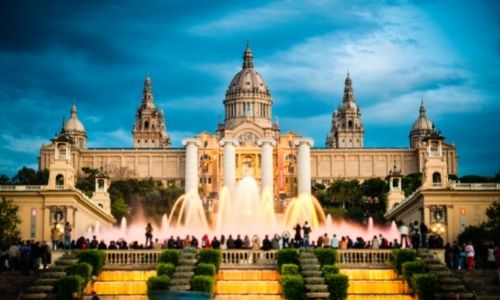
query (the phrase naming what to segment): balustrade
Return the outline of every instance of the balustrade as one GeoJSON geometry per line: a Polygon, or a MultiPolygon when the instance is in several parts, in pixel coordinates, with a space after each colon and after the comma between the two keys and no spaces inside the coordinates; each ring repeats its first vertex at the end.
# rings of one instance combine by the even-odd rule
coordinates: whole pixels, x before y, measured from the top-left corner
{"type": "Polygon", "coordinates": [[[105,264],[109,266],[109,265],[118,266],[135,265],[139,264],[142,265],[146,265],[157,264],[160,254],[162,250],[154,250],[148,249],[150,250],[106,250],[106,259],[105,264]]]}
{"type": "Polygon", "coordinates": [[[222,265],[250,265],[254,264],[263,265],[271,265],[275,264],[276,250],[261,251],[259,250],[243,250],[230,249],[222,251],[222,265]]]}
{"type": "Polygon", "coordinates": [[[384,264],[390,261],[392,253],[392,249],[351,249],[347,250],[337,250],[337,263],[342,264],[384,264]]]}

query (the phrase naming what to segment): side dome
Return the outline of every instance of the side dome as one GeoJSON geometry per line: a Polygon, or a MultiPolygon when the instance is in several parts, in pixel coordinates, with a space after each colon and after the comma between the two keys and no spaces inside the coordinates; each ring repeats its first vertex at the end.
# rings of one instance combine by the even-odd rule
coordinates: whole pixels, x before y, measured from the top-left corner
{"type": "Polygon", "coordinates": [[[85,129],[81,121],[78,119],[77,114],[77,109],[75,104],[74,103],[71,109],[71,117],[65,122],[64,127],[64,131],[67,132],[85,132],[85,129]]]}
{"type": "Polygon", "coordinates": [[[243,59],[243,66],[242,70],[235,75],[230,84],[226,92],[226,97],[238,96],[241,95],[257,95],[263,97],[264,96],[270,97],[271,95],[269,89],[267,85],[264,81],[262,77],[253,67],[253,55],[251,50],[248,46],[244,52],[243,59]]]}
{"type": "Polygon", "coordinates": [[[432,131],[433,129],[433,124],[426,116],[426,111],[422,101],[419,111],[419,115],[418,119],[414,122],[411,130],[412,132],[419,131],[432,131]]]}

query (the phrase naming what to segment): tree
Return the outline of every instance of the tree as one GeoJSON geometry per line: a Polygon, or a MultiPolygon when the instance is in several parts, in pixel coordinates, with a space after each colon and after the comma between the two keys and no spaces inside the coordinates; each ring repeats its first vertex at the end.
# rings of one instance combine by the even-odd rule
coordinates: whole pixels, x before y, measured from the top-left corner
{"type": "Polygon", "coordinates": [[[33,169],[23,166],[17,173],[16,175],[12,177],[11,183],[19,185],[44,185],[48,184],[49,172],[47,169],[36,171],[33,169]]]}
{"type": "Polygon", "coordinates": [[[129,206],[127,205],[122,197],[118,197],[111,200],[111,212],[117,221],[120,221],[123,217],[128,218],[130,217],[129,208],[129,206]]]}
{"type": "Polygon", "coordinates": [[[498,243],[500,242],[500,201],[494,201],[486,211],[486,215],[489,219],[485,222],[484,226],[488,234],[490,239],[498,243]]]}
{"type": "Polygon", "coordinates": [[[17,226],[22,222],[18,215],[19,207],[14,204],[12,200],[8,200],[2,197],[0,204],[0,248],[9,246],[13,244],[17,244],[20,240],[20,232],[17,226]]]}
{"type": "Polygon", "coordinates": [[[10,183],[10,179],[7,175],[3,174],[1,174],[0,177],[0,185],[10,184],[8,183],[10,183]]]}
{"type": "Polygon", "coordinates": [[[411,173],[413,174],[409,174],[402,179],[402,188],[406,197],[413,193],[416,190],[422,185],[422,173],[411,173]]]}
{"type": "Polygon", "coordinates": [[[75,187],[85,193],[88,197],[92,197],[93,193],[95,190],[95,179],[96,175],[99,171],[99,170],[87,167],[83,167],[82,172],[86,174],[86,177],[78,179],[75,185],[75,187]]]}

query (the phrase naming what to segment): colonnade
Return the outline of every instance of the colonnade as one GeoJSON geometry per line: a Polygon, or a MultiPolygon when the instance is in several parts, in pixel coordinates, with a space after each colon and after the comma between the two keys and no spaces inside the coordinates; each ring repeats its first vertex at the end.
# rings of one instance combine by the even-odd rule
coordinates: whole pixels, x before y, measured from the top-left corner
{"type": "MultiPolygon", "coordinates": [[[[293,141],[298,150],[297,160],[298,168],[298,192],[299,196],[303,194],[311,195],[311,168],[310,149],[313,144],[312,139],[303,138],[293,141]]],[[[185,174],[185,192],[198,192],[198,149],[202,143],[197,139],[193,138],[183,140],[182,144],[186,147],[185,174]]],[[[227,187],[232,194],[236,187],[236,149],[239,145],[239,141],[235,139],[223,138],[219,143],[223,148],[223,185],[227,187]]],[[[276,141],[271,138],[262,138],[256,142],[261,148],[261,185],[262,189],[269,189],[272,194],[274,194],[274,176],[273,149],[276,145],[276,141]]]]}

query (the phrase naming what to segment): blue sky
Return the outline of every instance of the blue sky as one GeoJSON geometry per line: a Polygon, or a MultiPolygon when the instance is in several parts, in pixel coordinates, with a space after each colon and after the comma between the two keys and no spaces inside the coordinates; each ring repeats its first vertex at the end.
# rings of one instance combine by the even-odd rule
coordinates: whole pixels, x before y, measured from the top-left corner
{"type": "Polygon", "coordinates": [[[39,148],[60,130],[62,117],[68,118],[71,105],[76,100],[80,118],[86,128],[90,147],[131,147],[131,133],[136,108],[140,102],[143,80],[147,72],[152,75],[155,101],[165,112],[168,130],[175,146],[180,146],[180,140],[205,130],[214,132],[220,116],[224,115],[222,103],[227,86],[235,73],[241,68],[241,56],[248,39],[254,52],[255,66],[269,86],[274,100],[274,117],[278,117],[282,132],[293,131],[314,138],[315,146],[323,147],[331,122],[331,114],[341,101],[345,76],[348,69],[353,80],[355,96],[360,106],[365,127],[365,147],[409,147],[409,129],[417,117],[420,98],[424,98],[428,116],[451,142],[457,146],[459,155],[459,174],[494,174],[500,170],[500,1],[200,1],[81,1],[34,1],[1,1],[0,13],[0,172],[12,176],[23,165],[36,168],[39,148]]]}

